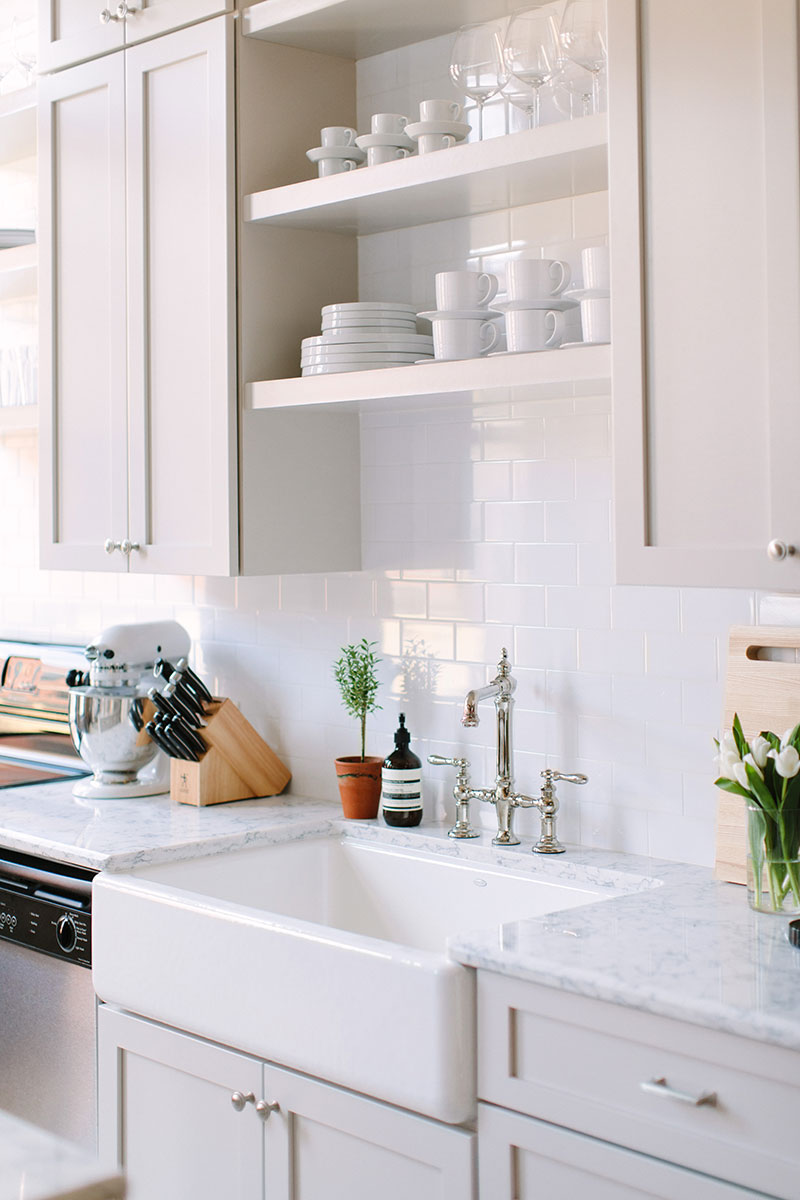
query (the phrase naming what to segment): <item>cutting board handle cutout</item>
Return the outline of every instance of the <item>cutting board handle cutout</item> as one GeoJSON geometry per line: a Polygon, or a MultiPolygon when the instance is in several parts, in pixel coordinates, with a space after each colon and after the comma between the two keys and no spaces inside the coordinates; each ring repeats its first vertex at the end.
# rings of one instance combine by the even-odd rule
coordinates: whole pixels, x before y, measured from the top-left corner
{"type": "Polygon", "coordinates": [[[797,647],[781,646],[775,646],[763,644],[747,645],[745,653],[748,660],[753,661],[784,662],[795,663],[799,661],[797,647]]]}

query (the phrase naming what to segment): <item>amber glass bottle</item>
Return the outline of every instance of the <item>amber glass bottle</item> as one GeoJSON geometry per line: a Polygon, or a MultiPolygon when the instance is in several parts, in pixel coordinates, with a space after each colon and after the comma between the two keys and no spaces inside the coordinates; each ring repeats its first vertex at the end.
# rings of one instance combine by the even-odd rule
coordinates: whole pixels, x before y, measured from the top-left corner
{"type": "Polygon", "coordinates": [[[382,771],[382,807],[383,817],[387,825],[398,827],[413,827],[420,823],[423,811],[421,769],[421,760],[409,749],[410,735],[405,726],[405,716],[402,712],[399,716],[399,726],[395,734],[395,750],[385,759],[382,771]]]}

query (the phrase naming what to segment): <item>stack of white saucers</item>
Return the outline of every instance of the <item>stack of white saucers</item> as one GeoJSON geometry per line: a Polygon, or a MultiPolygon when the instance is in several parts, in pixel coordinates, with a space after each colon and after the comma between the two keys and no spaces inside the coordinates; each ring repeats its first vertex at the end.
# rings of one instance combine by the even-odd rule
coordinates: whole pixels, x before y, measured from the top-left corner
{"type": "Polygon", "coordinates": [[[433,340],[431,336],[417,333],[415,309],[409,304],[376,301],[328,305],[322,309],[322,335],[302,339],[301,370],[303,376],[338,373],[404,365],[433,357],[433,340]]]}

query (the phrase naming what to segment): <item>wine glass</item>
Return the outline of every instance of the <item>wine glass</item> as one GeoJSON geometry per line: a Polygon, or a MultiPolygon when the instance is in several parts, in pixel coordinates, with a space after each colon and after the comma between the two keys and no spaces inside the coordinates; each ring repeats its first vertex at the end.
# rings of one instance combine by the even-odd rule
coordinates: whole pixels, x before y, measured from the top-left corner
{"type": "Polygon", "coordinates": [[[571,118],[576,115],[574,109],[574,100],[580,100],[580,116],[588,116],[593,110],[593,82],[586,70],[565,58],[561,58],[551,81],[554,103],[558,111],[571,118]]]}
{"type": "Polygon", "coordinates": [[[451,77],[458,88],[475,101],[478,109],[478,139],[483,140],[483,107],[487,99],[501,91],[508,79],[503,57],[503,21],[466,25],[457,31],[451,54],[450,67],[451,77]]]}
{"type": "Polygon", "coordinates": [[[558,33],[551,15],[540,8],[517,13],[509,21],[503,50],[505,66],[510,78],[504,91],[511,103],[523,108],[528,114],[530,128],[537,128],[540,120],[540,88],[550,80],[556,67],[558,56],[558,33]]]}
{"type": "Polygon", "coordinates": [[[560,23],[559,39],[563,54],[572,62],[589,72],[592,78],[593,111],[598,112],[600,107],[599,88],[599,75],[606,65],[606,45],[605,0],[567,0],[560,23]]]}
{"type": "Polygon", "coordinates": [[[23,19],[16,16],[12,19],[11,30],[11,44],[13,57],[23,73],[26,85],[34,79],[37,59],[36,54],[36,21],[32,18],[23,19]]]}

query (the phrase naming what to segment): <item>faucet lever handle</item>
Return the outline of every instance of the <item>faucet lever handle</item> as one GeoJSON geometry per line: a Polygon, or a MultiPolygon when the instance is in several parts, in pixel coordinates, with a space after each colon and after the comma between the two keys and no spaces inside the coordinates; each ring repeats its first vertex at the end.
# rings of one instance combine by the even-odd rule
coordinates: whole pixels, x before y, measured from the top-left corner
{"type": "Polygon", "coordinates": [[[585,774],[579,773],[570,774],[546,769],[541,772],[542,776],[547,782],[552,781],[563,781],[578,785],[585,784],[588,782],[588,778],[585,774]]]}
{"type": "Polygon", "coordinates": [[[469,761],[463,758],[448,757],[434,754],[429,754],[427,760],[430,765],[438,765],[453,766],[459,769],[466,769],[469,765],[469,761]]]}
{"type": "Polygon", "coordinates": [[[456,806],[456,819],[454,825],[448,832],[448,836],[459,839],[466,839],[478,837],[480,833],[471,826],[469,815],[469,803],[472,796],[469,783],[469,760],[459,757],[449,757],[432,754],[426,760],[432,765],[454,766],[457,770],[456,782],[453,788],[453,796],[456,806]]]}

